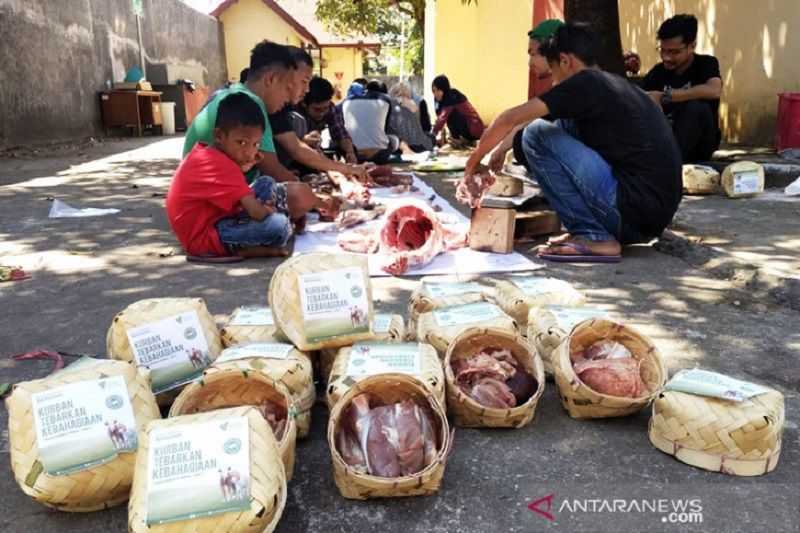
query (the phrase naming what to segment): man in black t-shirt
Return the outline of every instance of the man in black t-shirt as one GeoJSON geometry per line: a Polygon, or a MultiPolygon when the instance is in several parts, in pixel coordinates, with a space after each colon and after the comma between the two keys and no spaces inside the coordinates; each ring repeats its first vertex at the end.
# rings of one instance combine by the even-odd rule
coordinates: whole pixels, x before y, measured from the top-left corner
{"type": "Polygon", "coordinates": [[[602,71],[596,67],[595,42],[591,33],[582,26],[567,23],[541,44],[540,51],[547,59],[556,85],[547,93],[501,113],[485,132],[466,165],[464,178],[458,187],[457,195],[472,202],[481,185],[475,177],[488,171],[479,163],[517,125],[532,121],[523,132],[523,150],[543,193],[569,233],[550,241],[539,253],[540,257],[554,261],[615,262],[620,261],[621,245],[647,241],[660,235],[673,218],[681,199],[681,165],[679,152],[666,118],[646,93],[622,77],[602,71]],[[552,123],[540,119],[549,114],[557,121],[552,123]]]}
{"type": "Polygon", "coordinates": [[[721,139],[718,115],[722,83],[718,60],[712,56],[695,53],[697,29],[697,19],[692,15],[681,14],[666,20],[658,29],[659,48],[662,60],[645,77],[643,87],[669,118],[682,155],[683,163],[708,161],[718,147],[721,139]]]}

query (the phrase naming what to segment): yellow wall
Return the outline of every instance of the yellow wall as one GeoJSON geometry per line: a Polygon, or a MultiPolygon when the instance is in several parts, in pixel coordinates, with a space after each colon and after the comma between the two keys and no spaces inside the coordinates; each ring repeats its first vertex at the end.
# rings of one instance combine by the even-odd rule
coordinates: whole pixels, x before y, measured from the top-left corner
{"type": "Polygon", "coordinates": [[[250,52],[257,43],[265,39],[282,44],[298,46],[304,45],[304,41],[295,29],[270,9],[260,0],[239,0],[223,12],[219,18],[223,25],[228,73],[229,79],[238,81],[241,70],[249,65],[250,52]]]}
{"type": "MultiPolygon", "coordinates": [[[[323,63],[322,68],[322,76],[333,84],[337,91],[337,95],[345,96],[348,88],[354,79],[363,76],[363,64],[364,52],[354,47],[323,47],[322,52],[323,63]],[[336,77],[336,73],[341,73],[341,79],[336,77]]],[[[337,101],[341,98],[336,98],[337,101]]]]}
{"type": "Polygon", "coordinates": [[[501,111],[527,101],[528,79],[527,33],[531,28],[533,0],[504,0],[500,2],[480,1],[475,5],[462,5],[461,0],[436,0],[436,46],[435,67],[436,73],[447,75],[453,86],[463,92],[476,108],[484,122],[489,124],[501,111]],[[502,2],[502,10],[497,7],[502,2]]]}
{"type": "Polygon", "coordinates": [[[751,144],[771,144],[774,139],[778,92],[800,92],[800,2],[796,0],[764,0],[756,2],[749,0],[619,0],[621,33],[624,48],[638,51],[642,60],[642,73],[646,73],[658,61],[656,33],[661,22],[676,13],[692,13],[698,18],[699,26],[696,51],[714,55],[719,59],[724,88],[720,111],[723,138],[729,142],[751,144]]]}

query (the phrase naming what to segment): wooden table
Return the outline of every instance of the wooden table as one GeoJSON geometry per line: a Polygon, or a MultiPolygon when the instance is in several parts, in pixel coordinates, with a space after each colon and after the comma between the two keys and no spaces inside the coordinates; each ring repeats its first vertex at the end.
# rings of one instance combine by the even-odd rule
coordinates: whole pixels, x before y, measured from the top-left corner
{"type": "Polygon", "coordinates": [[[108,135],[111,128],[120,127],[134,128],[139,136],[142,136],[144,129],[148,127],[161,129],[162,123],[160,105],[162,92],[156,91],[134,90],[112,90],[100,93],[101,114],[104,126],[108,135]]]}

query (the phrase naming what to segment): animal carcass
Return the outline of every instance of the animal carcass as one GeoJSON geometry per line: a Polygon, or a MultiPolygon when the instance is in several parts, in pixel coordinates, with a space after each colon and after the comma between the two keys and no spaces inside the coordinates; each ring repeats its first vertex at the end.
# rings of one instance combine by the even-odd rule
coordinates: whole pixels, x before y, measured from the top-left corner
{"type": "Polygon", "coordinates": [[[341,233],[338,239],[339,246],[348,251],[360,253],[372,253],[379,252],[386,255],[386,261],[381,269],[394,275],[404,274],[409,268],[425,265],[442,252],[467,246],[467,232],[450,229],[444,226],[434,210],[423,201],[412,199],[407,199],[387,211],[385,223],[378,231],[373,227],[341,233]]]}

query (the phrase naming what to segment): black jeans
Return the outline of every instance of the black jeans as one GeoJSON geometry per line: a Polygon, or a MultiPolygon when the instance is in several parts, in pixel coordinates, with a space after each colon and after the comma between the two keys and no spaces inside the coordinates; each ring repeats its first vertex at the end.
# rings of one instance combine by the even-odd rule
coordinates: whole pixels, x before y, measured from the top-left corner
{"type": "Polygon", "coordinates": [[[448,115],[447,126],[451,137],[458,139],[462,139],[470,141],[479,140],[470,133],[467,120],[465,116],[457,111],[455,110],[448,115]]]}
{"type": "Polygon", "coordinates": [[[674,104],[669,116],[677,143],[680,149],[683,163],[698,163],[710,160],[713,153],[718,149],[720,142],[720,132],[714,118],[711,108],[707,103],[696,100],[674,104]]]}

